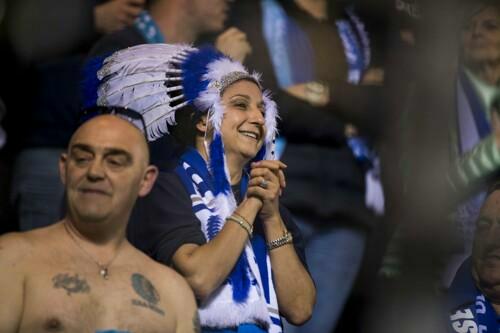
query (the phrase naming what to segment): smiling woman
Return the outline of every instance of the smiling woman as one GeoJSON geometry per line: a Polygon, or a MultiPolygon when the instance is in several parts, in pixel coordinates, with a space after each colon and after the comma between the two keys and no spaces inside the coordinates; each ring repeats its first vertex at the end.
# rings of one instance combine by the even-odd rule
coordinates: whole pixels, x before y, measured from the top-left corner
{"type": "Polygon", "coordinates": [[[468,67],[479,68],[493,64],[497,64],[500,60],[500,3],[493,1],[484,1],[479,5],[475,4],[478,9],[472,11],[472,15],[466,20],[462,30],[462,49],[464,62],[468,67]]]}
{"type": "Polygon", "coordinates": [[[150,142],[171,133],[187,145],[173,169],[160,164],[160,176],[151,194],[137,203],[129,225],[128,236],[132,243],[158,261],[175,267],[186,279],[200,301],[200,321],[205,332],[238,332],[242,329],[251,329],[244,332],[282,332],[280,314],[298,325],[310,317],[315,298],[315,289],[306,267],[300,235],[287,210],[280,206],[279,198],[286,185],[284,173],[286,165],[274,158],[274,139],[276,132],[277,113],[275,104],[262,89],[258,75],[249,73],[241,64],[226,57],[211,48],[197,49],[181,45],[152,44],[137,46],[118,52],[107,58],[97,72],[98,88],[86,105],[120,106],[133,109],[143,115],[150,142]]]}

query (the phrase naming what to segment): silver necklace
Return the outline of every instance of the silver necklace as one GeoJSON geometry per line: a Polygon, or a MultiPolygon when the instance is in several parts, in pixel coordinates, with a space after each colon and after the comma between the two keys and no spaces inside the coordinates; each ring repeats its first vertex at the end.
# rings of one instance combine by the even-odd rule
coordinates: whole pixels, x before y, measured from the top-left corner
{"type": "Polygon", "coordinates": [[[69,225],[68,227],[66,220],[64,223],[64,227],[67,233],[72,240],[79,249],[87,256],[98,266],[100,275],[103,279],[107,280],[109,276],[109,268],[117,256],[121,248],[123,241],[120,243],[113,257],[109,260],[107,264],[102,264],[97,260],[88,252],[87,252],[77,240],[70,230],[69,229],[69,225]]]}

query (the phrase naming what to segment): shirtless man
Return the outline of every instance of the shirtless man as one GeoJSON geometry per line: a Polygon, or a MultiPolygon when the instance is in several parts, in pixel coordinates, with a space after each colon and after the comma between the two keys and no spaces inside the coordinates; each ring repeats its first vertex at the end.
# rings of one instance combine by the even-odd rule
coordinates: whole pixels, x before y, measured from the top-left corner
{"type": "Polygon", "coordinates": [[[9,234],[0,237],[0,333],[21,332],[131,333],[164,332],[200,332],[194,296],[186,282],[174,271],[153,261],[129,244],[124,235],[130,212],[137,197],[147,195],[156,179],[157,169],[149,164],[148,151],[144,135],[127,121],[112,115],[101,115],[90,120],[81,126],[72,137],[67,153],[60,157],[60,171],[67,195],[67,216],[57,224],[25,233],[9,234]]]}

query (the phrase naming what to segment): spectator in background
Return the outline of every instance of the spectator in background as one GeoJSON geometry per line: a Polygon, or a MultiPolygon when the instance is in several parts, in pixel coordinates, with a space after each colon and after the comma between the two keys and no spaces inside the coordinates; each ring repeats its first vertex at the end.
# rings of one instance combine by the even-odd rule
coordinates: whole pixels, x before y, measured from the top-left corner
{"type": "Polygon", "coordinates": [[[15,51],[29,69],[30,76],[24,77],[16,91],[24,91],[23,101],[16,101],[10,108],[11,122],[16,129],[16,137],[11,138],[21,148],[14,165],[10,199],[17,213],[21,230],[27,230],[48,225],[61,218],[61,204],[63,200],[63,188],[58,180],[57,167],[58,157],[68,143],[70,137],[76,127],[76,118],[80,108],[79,97],[79,87],[82,62],[91,45],[100,35],[110,33],[132,23],[142,9],[144,0],[123,0],[97,1],[75,0],[69,1],[43,0],[20,0],[14,2],[9,15],[9,36],[15,51]]]}
{"type": "Polygon", "coordinates": [[[500,194],[500,186],[497,182],[489,190],[476,222],[476,226],[473,243],[472,256],[465,261],[460,268],[449,290],[448,304],[450,332],[498,332],[500,327],[498,319],[500,315],[500,194]]]}
{"type": "MultiPolygon", "coordinates": [[[[135,45],[147,43],[184,43],[188,44],[196,42],[201,34],[222,31],[229,8],[228,0],[214,0],[210,1],[198,0],[191,1],[173,0],[150,0],[133,25],[104,37],[96,43],[90,52],[90,56],[107,55],[118,50],[135,45]]],[[[218,37],[215,44],[218,49],[238,61],[243,61],[251,49],[244,33],[235,28],[229,28],[218,37]]]]}
{"type": "Polygon", "coordinates": [[[463,237],[463,251],[454,260],[446,277],[448,281],[453,276],[456,269],[463,259],[470,254],[475,223],[489,183],[500,171],[500,115],[494,107],[494,101],[500,97],[500,5],[497,1],[485,0],[466,5],[466,13],[461,33],[461,65],[458,73],[456,111],[451,119],[452,147],[453,155],[456,159],[452,162],[452,168],[448,178],[456,194],[462,202],[454,214],[454,219],[463,237]]]}
{"type": "MultiPolygon", "coordinates": [[[[308,264],[319,292],[312,319],[299,329],[289,325],[285,327],[285,332],[331,332],[335,327],[350,293],[362,261],[368,232],[376,220],[375,214],[365,204],[365,173],[370,162],[369,150],[364,146],[361,153],[355,156],[348,144],[347,132],[351,136],[354,131],[346,130],[350,121],[356,120],[355,125],[368,125],[357,121],[357,117],[371,112],[366,106],[380,105],[373,102],[357,84],[381,84],[383,76],[381,70],[370,70],[371,49],[369,36],[359,16],[350,8],[345,8],[332,1],[286,1],[265,0],[254,3],[242,3],[234,18],[235,25],[246,33],[253,49],[261,52],[253,52],[248,59],[248,65],[263,72],[264,81],[274,87],[275,97],[282,113],[281,129],[280,134],[287,140],[281,159],[287,164],[288,184],[283,200],[297,219],[305,238],[308,264]]],[[[375,127],[378,121],[371,124],[375,127]]]]}

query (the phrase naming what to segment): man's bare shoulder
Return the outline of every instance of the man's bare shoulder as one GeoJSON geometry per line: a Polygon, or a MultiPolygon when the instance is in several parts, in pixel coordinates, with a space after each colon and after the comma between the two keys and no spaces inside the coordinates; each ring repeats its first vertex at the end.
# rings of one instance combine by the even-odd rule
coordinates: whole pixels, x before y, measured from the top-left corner
{"type": "Polygon", "coordinates": [[[33,251],[33,243],[30,237],[27,236],[26,233],[14,232],[0,236],[0,262],[6,262],[13,261],[18,262],[24,258],[26,258],[29,253],[33,251]]]}
{"type": "Polygon", "coordinates": [[[41,248],[46,244],[50,244],[58,225],[53,225],[48,227],[33,230],[26,232],[14,232],[6,234],[0,236],[0,263],[6,264],[10,262],[21,263],[27,260],[33,259],[41,248]]]}

